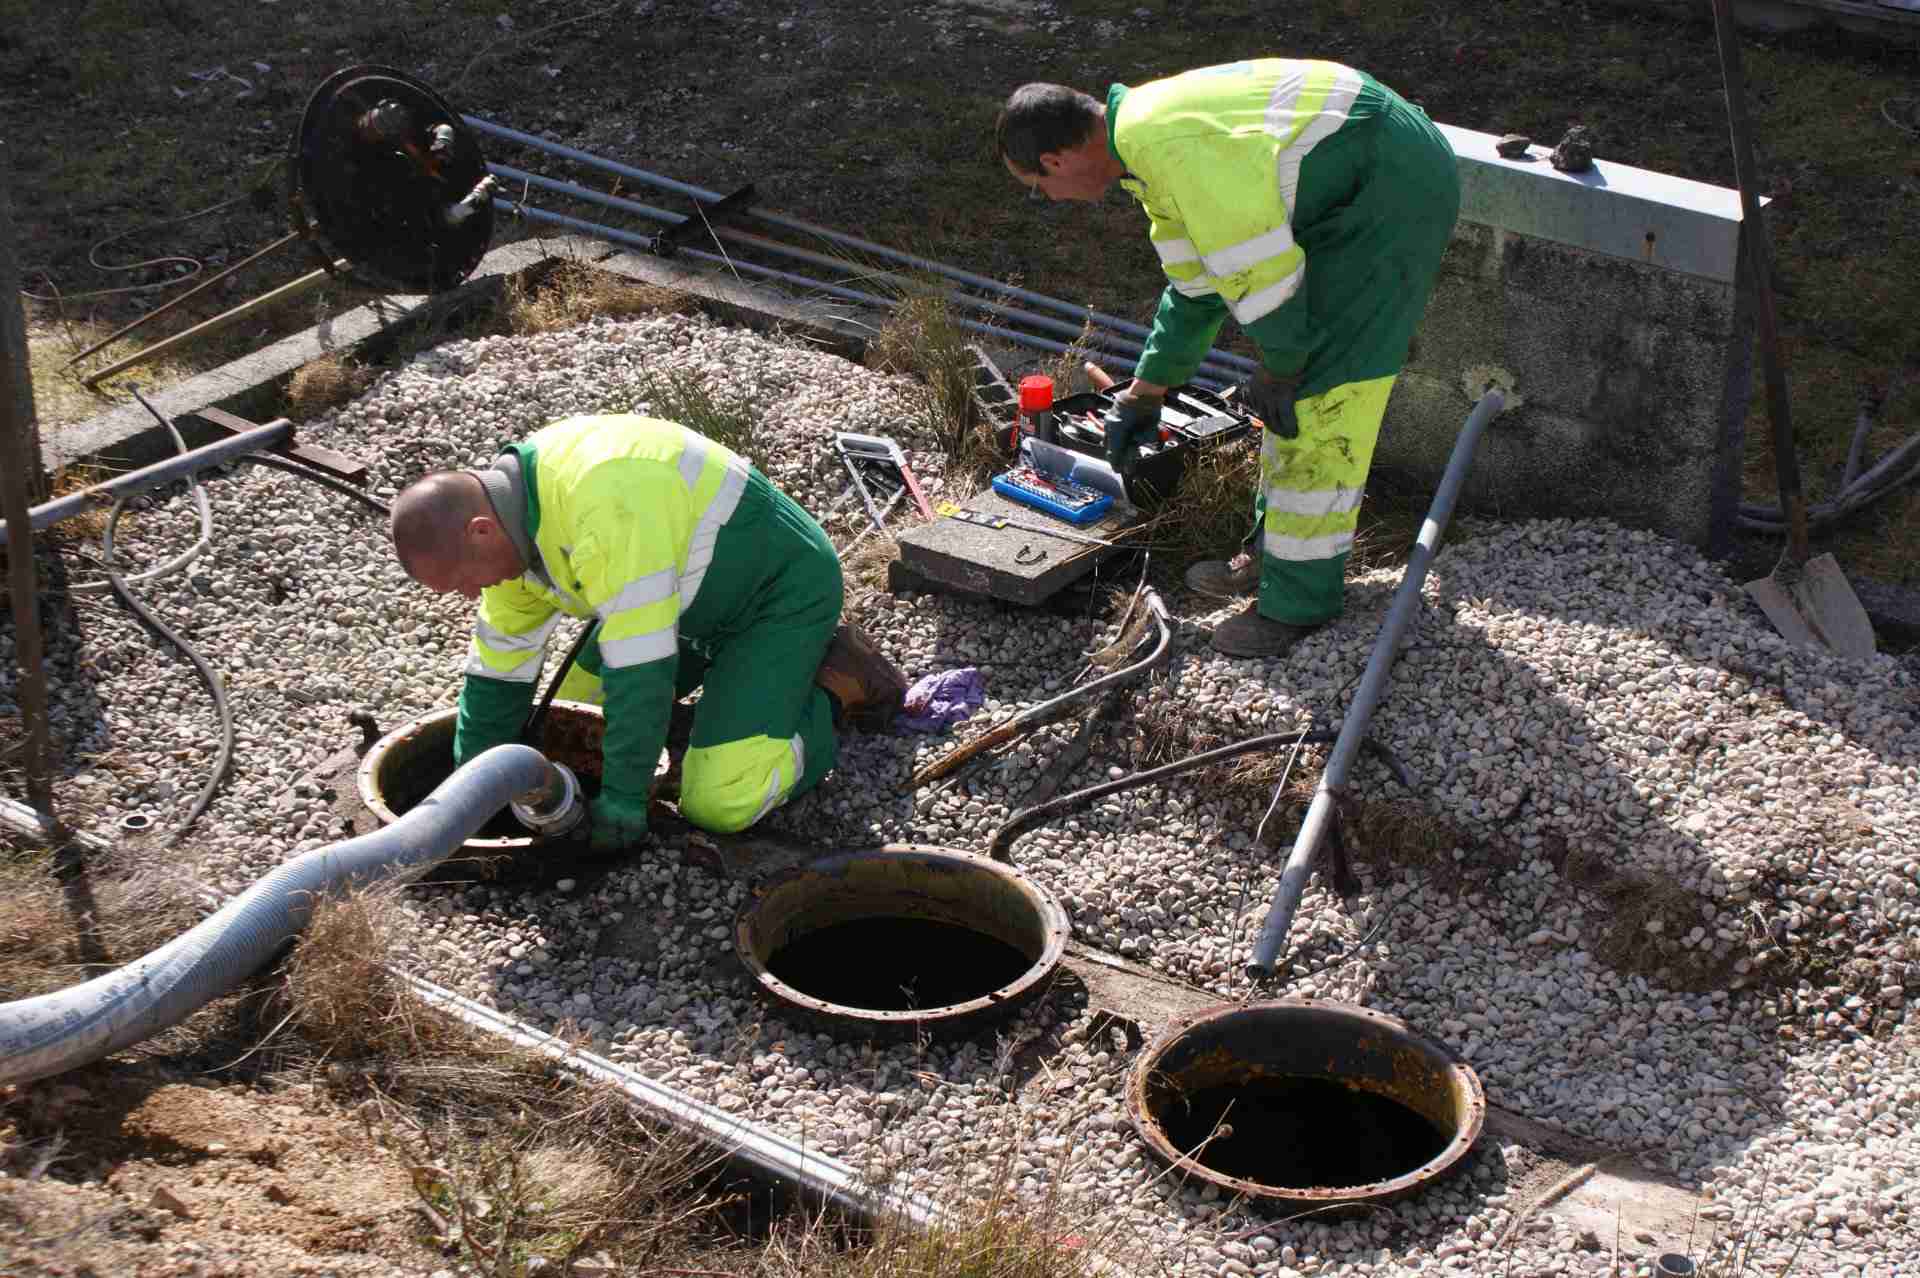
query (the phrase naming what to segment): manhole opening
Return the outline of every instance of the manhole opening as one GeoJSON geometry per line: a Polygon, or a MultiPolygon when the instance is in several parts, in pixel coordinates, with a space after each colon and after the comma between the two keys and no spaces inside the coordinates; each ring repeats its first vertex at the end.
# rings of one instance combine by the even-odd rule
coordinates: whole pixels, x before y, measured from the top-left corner
{"type": "Polygon", "coordinates": [[[774,977],[808,997],[839,1006],[878,1011],[906,1011],[950,1006],[981,998],[1016,981],[1034,965],[1034,957],[999,938],[959,924],[915,917],[881,915],[849,919],[795,934],[768,956],[767,969],[774,977]]]}
{"type": "MultiPolygon", "coordinates": [[[[400,817],[420,803],[452,775],[456,711],[445,709],[420,717],[383,739],[369,754],[362,782],[362,799],[386,820],[400,817]]],[[[600,748],[605,722],[597,708],[557,701],[550,706],[536,746],[549,758],[573,769],[585,798],[597,797],[602,783],[600,748]]],[[[531,832],[503,808],[473,835],[473,839],[532,839],[531,832]]]]}
{"type": "Polygon", "coordinates": [[[1269,1078],[1183,1090],[1176,1085],[1164,1087],[1149,1101],[1172,1147],[1221,1175],[1281,1188],[1346,1187],[1377,1183],[1413,1173],[1439,1155],[1452,1140],[1424,1116],[1396,1100],[1336,1078],[1304,1075],[1269,1078]]]}

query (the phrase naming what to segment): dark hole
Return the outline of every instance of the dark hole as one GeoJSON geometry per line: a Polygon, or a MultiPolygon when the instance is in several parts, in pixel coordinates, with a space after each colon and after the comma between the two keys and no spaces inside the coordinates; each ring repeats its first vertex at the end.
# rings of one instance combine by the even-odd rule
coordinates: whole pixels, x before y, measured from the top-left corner
{"type": "Polygon", "coordinates": [[[981,997],[1018,979],[1034,965],[1022,951],[990,935],[951,923],[895,916],[880,916],[846,921],[798,935],[770,956],[767,968],[776,978],[810,997],[839,1006],[879,1011],[900,1011],[944,1007],[981,997]]]}
{"type": "Polygon", "coordinates": [[[1283,1188],[1352,1187],[1391,1179],[1418,1169],[1444,1150],[1449,1139],[1418,1113],[1386,1097],[1326,1077],[1292,1076],[1166,1095],[1158,1116],[1163,1130],[1174,1147],[1222,1175],[1283,1188]],[[1207,1140],[1223,1123],[1231,1132],[1207,1140]]]}

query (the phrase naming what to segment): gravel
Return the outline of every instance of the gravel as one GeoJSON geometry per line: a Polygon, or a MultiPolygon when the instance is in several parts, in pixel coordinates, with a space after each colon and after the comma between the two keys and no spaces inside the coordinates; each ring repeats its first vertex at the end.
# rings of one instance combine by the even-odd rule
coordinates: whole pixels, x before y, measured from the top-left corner
{"type": "MultiPolygon", "coordinates": [[[[1433,832],[1427,865],[1363,847],[1351,902],[1310,887],[1294,927],[1292,992],[1363,1002],[1450,1042],[1471,1060],[1495,1102],[1626,1152],[1706,1191],[1694,1257],[1726,1267],[1740,1244],[1754,1270],[1885,1276],[1918,1250],[1920,1083],[1907,1000],[1920,991],[1920,692],[1898,659],[1849,660],[1788,647],[1718,568],[1686,546],[1598,521],[1456,525],[1372,729],[1415,774],[1433,832]]],[[[738,978],[727,930],[743,889],[665,847],[583,888],[422,887],[411,894],[407,961],[426,976],[546,1029],[571,1021],[603,1052],[697,1096],[802,1135],[822,1149],[946,1195],[1011,1179],[1025,1195],[1066,1194],[1111,1239],[1191,1273],[1388,1274],[1417,1271],[1606,1274],[1611,1260],[1548,1207],[1528,1217],[1501,1255],[1491,1251],[1526,1203],[1514,1190],[1526,1154],[1488,1139],[1459,1177],[1360,1221],[1295,1220],[1162,1175],[1126,1125],[1122,1081],[1131,1057],[1062,996],[1040,1001],[989,1041],[843,1044],[770,1015],[738,978]]],[[[456,697],[471,605],[412,586],[394,563],[377,517],[293,476],[247,466],[209,477],[217,526],[211,551],[143,594],[225,674],[241,734],[233,775],[183,845],[200,880],[236,892],[286,856],[338,838],[324,795],[290,783],[354,738],[346,713],[367,708],[387,727],[456,697]]],[[[421,355],[300,435],[366,460],[384,496],[430,467],[483,464],[502,444],[568,412],[643,410],[649,374],[695,374],[717,400],[754,405],[770,476],[811,509],[826,510],[845,485],[822,459],[835,429],[899,438],[934,499],[944,490],[938,451],[911,415],[909,385],[779,337],[664,315],[537,337],[458,340],[421,355]]],[[[1070,909],[1076,937],[1228,999],[1248,994],[1240,969],[1283,855],[1254,845],[1267,794],[1208,774],[1111,796],[1019,839],[1013,855],[1070,909]]],[[[77,774],[62,784],[102,835],[136,810],[176,823],[210,767],[216,727],[204,689],[104,596],[79,601],[84,640],[54,640],[55,732],[77,774]]],[[[1206,647],[1206,629],[1232,609],[1181,596],[1176,658],[1127,723],[1068,778],[1073,789],[1134,768],[1175,729],[1220,741],[1340,717],[1398,579],[1383,570],[1354,581],[1347,615],[1279,662],[1223,659],[1206,647]]],[[[959,782],[906,794],[904,780],[955,737],[855,736],[826,784],[768,819],[770,833],[836,847],[902,839],[980,851],[1074,726],[1043,730],[959,782]]],[[[1026,613],[989,603],[868,591],[852,610],[910,677],[966,663],[987,671],[990,702],[960,733],[1053,695],[1114,632],[1111,618],[1026,613]]],[[[192,505],[177,491],[140,509],[119,538],[136,564],[157,563],[196,535],[192,505]]],[[[1413,803],[1376,763],[1362,761],[1353,788],[1363,804],[1413,803]]],[[[0,713],[15,714],[11,628],[0,630],[0,713]]],[[[1623,1245],[1621,1269],[1643,1274],[1672,1240],[1623,1245]]],[[[828,522],[840,540],[857,530],[857,505],[828,522]]]]}

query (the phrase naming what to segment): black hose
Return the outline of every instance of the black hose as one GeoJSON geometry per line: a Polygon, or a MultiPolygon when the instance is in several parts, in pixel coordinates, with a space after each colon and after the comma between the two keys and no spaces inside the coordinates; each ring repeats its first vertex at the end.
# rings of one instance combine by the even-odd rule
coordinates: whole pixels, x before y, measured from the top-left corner
{"type": "Polygon", "coordinates": [[[180,650],[194,666],[211,693],[220,722],[221,742],[211,777],[206,781],[183,821],[163,842],[169,847],[178,841],[205,810],[225,777],[232,761],[235,733],[232,713],[221,678],[201,654],[182,636],[165,624],[137,598],[114,566],[113,534],[126,505],[123,497],[115,502],[103,535],[104,569],[113,592],[120,603],[158,637],[180,650]]]}
{"type": "Polygon", "coordinates": [[[251,453],[241,455],[238,460],[283,471],[325,486],[352,498],[382,515],[390,514],[390,507],[376,497],[327,472],[284,458],[268,454],[251,453]]]}
{"type": "Polygon", "coordinates": [[[530,713],[524,723],[518,740],[538,748],[536,735],[559,688],[590,638],[598,631],[599,619],[595,618],[586,625],[566,655],[540,700],[530,713]]]}
{"type": "MultiPolygon", "coordinates": [[[[1106,795],[1152,783],[1245,754],[1283,747],[1334,742],[1339,732],[1333,729],[1303,729],[1254,737],[1064,795],[1013,814],[991,837],[987,851],[994,860],[1010,861],[1010,843],[1032,827],[1056,815],[1106,795]]],[[[1402,784],[1412,789],[1412,779],[1402,763],[1383,746],[1367,738],[1362,744],[1381,758],[1402,784]]]]}

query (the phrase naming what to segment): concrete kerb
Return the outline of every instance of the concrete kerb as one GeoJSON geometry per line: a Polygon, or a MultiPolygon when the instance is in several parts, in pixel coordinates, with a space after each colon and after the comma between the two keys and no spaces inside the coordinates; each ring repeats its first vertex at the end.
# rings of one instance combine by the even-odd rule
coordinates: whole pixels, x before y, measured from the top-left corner
{"type": "MultiPolygon", "coordinates": [[[[279,340],[245,356],[147,396],[159,411],[174,418],[191,445],[220,437],[217,429],[194,421],[192,415],[208,406],[260,421],[280,414],[285,386],[297,369],[327,356],[372,356],[424,324],[454,325],[462,314],[496,303],[510,278],[530,276],[570,262],[685,293],[719,316],[751,327],[799,332],[835,352],[857,359],[882,319],[844,303],[791,297],[677,261],[612,250],[600,241],[571,236],[517,241],[488,252],[467,282],[443,294],[382,297],[279,340]]],[[[137,402],[129,402],[47,435],[43,462],[50,471],[85,460],[124,469],[170,457],[175,449],[168,435],[137,402]]]]}

